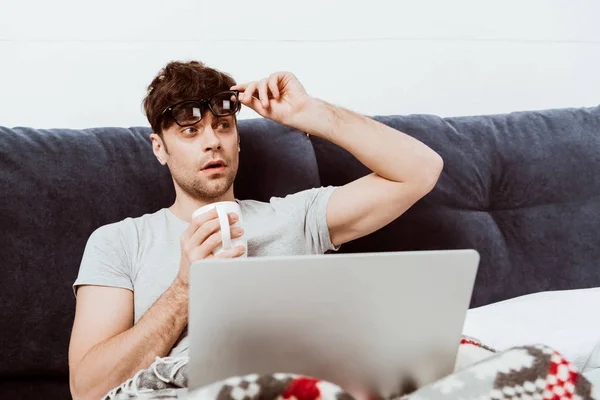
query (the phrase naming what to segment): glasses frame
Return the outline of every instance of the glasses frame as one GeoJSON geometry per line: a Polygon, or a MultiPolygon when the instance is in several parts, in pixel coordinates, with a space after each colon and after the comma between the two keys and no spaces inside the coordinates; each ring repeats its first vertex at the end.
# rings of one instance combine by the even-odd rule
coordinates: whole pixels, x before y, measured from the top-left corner
{"type": "Polygon", "coordinates": [[[233,115],[238,112],[241,108],[241,103],[239,100],[239,90],[227,90],[215,94],[207,99],[191,100],[184,100],[166,107],[160,114],[161,118],[163,117],[165,113],[170,112],[172,118],[175,123],[181,127],[191,126],[202,120],[202,116],[207,106],[211,113],[215,116],[219,117],[233,115]],[[195,122],[188,124],[183,125],[178,122],[175,117],[172,111],[176,106],[189,102],[198,102],[200,105],[200,114],[199,118],[195,122]],[[210,101],[215,97],[224,93],[231,93],[235,96],[237,107],[229,113],[225,114],[217,114],[212,108],[210,101]]]}

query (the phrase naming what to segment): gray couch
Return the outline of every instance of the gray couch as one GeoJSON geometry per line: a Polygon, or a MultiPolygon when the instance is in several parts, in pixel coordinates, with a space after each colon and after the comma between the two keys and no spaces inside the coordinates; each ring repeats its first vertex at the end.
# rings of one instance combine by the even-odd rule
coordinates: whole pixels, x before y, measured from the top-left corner
{"type": "MultiPolygon", "coordinates": [[[[482,256],[472,300],[473,307],[537,291],[600,287],[600,240],[600,107],[444,119],[428,115],[377,117],[382,122],[419,138],[442,155],[446,165],[436,188],[399,219],[374,234],[344,246],[341,252],[476,248],[482,256]]],[[[158,164],[151,151],[148,128],[99,128],[86,130],[14,128],[0,127],[0,255],[3,267],[0,295],[1,330],[0,398],[69,398],[67,352],[75,302],[71,289],[88,235],[102,225],[169,206],[175,197],[168,170],[158,164]]],[[[236,183],[236,197],[262,200],[322,185],[342,185],[369,172],[346,151],[324,141],[262,119],[241,121],[241,167],[236,183]]]]}

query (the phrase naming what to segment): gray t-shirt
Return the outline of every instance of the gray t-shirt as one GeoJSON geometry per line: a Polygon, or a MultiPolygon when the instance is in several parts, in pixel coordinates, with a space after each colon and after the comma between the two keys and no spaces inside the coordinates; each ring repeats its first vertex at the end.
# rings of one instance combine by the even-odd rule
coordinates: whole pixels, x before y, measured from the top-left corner
{"type": "MultiPolygon", "coordinates": [[[[134,291],[134,322],[137,323],[142,316],[173,282],[179,270],[180,258],[180,237],[190,224],[176,217],[169,209],[164,208],[156,212],[103,226],[92,233],[86,245],[78,276],[73,286],[75,292],[78,285],[96,285],[124,288],[134,291]]],[[[282,198],[272,197],[268,203],[249,200],[238,201],[241,207],[244,224],[244,235],[248,240],[248,257],[319,254],[335,249],[331,242],[326,219],[327,203],[335,188],[330,186],[302,191],[282,198]]],[[[187,356],[188,345],[186,328],[168,356],[187,356]]]]}

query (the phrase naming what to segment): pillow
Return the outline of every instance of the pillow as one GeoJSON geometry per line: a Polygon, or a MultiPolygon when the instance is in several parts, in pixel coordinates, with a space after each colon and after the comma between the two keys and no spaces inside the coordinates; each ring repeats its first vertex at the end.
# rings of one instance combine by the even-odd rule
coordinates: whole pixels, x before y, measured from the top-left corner
{"type": "Polygon", "coordinates": [[[537,344],[544,344],[554,349],[576,365],[582,373],[600,368],[600,319],[597,315],[597,309],[600,302],[600,288],[542,292],[519,297],[468,310],[463,331],[465,335],[479,339],[482,343],[499,351],[515,346],[537,344]]]}

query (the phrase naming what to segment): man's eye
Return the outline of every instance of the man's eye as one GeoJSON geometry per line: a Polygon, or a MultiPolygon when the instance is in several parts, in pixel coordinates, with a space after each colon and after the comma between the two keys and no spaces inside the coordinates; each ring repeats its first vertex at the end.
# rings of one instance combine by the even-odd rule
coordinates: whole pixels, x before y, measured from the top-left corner
{"type": "Polygon", "coordinates": [[[197,129],[193,127],[191,127],[184,129],[182,132],[186,135],[192,135],[196,133],[197,131],[197,129]]]}
{"type": "Polygon", "coordinates": [[[220,122],[219,125],[222,129],[228,129],[230,127],[230,123],[226,121],[222,121],[224,122],[220,122]]]}

